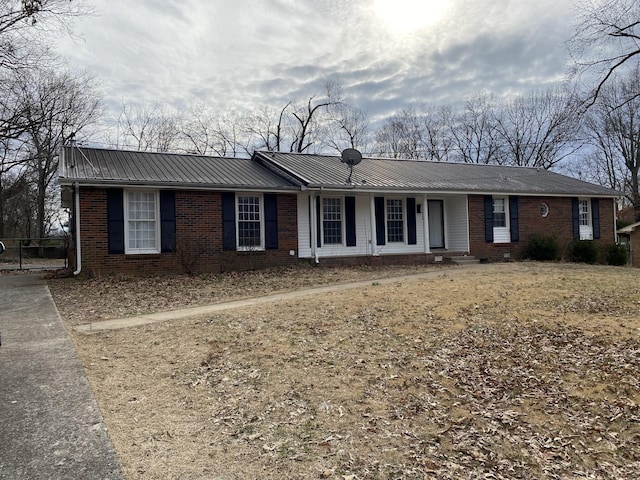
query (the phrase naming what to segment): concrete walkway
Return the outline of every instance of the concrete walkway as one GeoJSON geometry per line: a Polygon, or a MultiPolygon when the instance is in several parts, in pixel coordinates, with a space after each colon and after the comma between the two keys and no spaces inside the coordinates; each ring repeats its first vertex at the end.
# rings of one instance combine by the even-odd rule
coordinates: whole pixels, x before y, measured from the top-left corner
{"type": "Polygon", "coordinates": [[[85,479],[107,480],[122,478],[120,468],[94,397],[76,353],[75,346],[64,328],[42,274],[0,274],[0,480],[85,479]]]}
{"type": "Polygon", "coordinates": [[[294,291],[228,302],[197,307],[192,307],[118,319],[108,320],[79,325],[73,328],[77,331],[86,334],[97,333],[104,331],[139,326],[171,320],[180,319],[209,314],[231,309],[289,300],[302,297],[365,287],[375,283],[380,285],[399,282],[414,279],[433,278],[445,275],[453,277],[463,275],[474,269],[480,269],[487,270],[504,268],[505,264],[471,264],[462,266],[453,266],[449,268],[436,268],[424,273],[381,279],[373,279],[348,283],[294,291]]]}

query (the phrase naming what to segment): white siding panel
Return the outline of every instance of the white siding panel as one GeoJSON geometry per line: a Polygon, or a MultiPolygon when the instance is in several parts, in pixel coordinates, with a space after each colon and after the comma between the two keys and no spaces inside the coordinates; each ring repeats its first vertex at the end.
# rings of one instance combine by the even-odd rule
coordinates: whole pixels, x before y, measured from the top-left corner
{"type": "Polygon", "coordinates": [[[467,197],[463,195],[459,196],[453,196],[445,198],[444,206],[445,210],[445,226],[446,232],[445,240],[447,249],[453,251],[461,251],[465,252],[469,251],[468,215],[467,206],[467,197]]]}
{"type": "Polygon", "coordinates": [[[503,227],[494,227],[493,231],[494,237],[494,243],[510,243],[511,239],[510,236],[510,232],[509,228],[503,227]]]}
{"type": "Polygon", "coordinates": [[[298,224],[298,258],[311,258],[312,254],[310,244],[310,238],[309,199],[309,195],[298,195],[297,200],[298,224]]]}
{"type": "MultiPolygon", "coordinates": [[[[375,234],[375,226],[371,226],[371,199],[369,195],[356,196],[356,246],[348,247],[344,245],[328,245],[317,249],[318,257],[379,255],[398,254],[424,253],[424,232],[422,215],[418,214],[416,220],[416,245],[407,245],[406,231],[404,243],[394,243],[378,246],[372,252],[373,238],[375,234]]],[[[298,257],[303,258],[312,258],[312,250],[310,242],[309,195],[301,193],[298,197],[298,257]]],[[[415,202],[421,204],[422,200],[418,197],[415,202]]],[[[421,208],[426,208],[424,204],[421,208]]]]}
{"type": "Polygon", "coordinates": [[[371,255],[372,235],[371,221],[370,204],[370,198],[367,196],[358,196],[356,199],[356,235],[357,247],[350,247],[349,250],[353,250],[355,255],[371,255]]]}
{"type": "MultiPolygon", "coordinates": [[[[417,244],[411,247],[415,247],[415,251],[420,253],[424,253],[424,224],[423,213],[416,213],[416,240],[417,244]]],[[[427,205],[423,203],[423,197],[416,197],[416,204],[423,204],[421,207],[423,209],[427,208],[427,205]]]]}
{"type": "Polygon", "coordinates": [[[581,240],[592,240],[593,238],[593,229],[591,225],[580,225],[579,230],[579,236],[581,240]]]}

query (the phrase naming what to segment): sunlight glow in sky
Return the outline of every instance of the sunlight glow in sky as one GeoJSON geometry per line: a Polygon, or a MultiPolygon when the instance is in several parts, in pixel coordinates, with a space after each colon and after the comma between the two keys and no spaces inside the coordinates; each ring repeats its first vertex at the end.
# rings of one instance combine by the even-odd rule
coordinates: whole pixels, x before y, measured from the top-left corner
{"type": "Polygon", "coordinates": [[[374,11],[392,33],[400,35],[406,35],[411,34],[417,30],[430,26],[440,21],[444,16],[449,8],[450,4],[449,0],[376,0],[373,7],[374,11]]]}

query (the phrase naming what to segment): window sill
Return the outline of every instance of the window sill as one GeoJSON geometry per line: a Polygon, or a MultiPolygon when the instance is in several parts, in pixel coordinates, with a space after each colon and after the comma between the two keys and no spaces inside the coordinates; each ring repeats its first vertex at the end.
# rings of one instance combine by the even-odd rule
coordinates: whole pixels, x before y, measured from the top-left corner
{"type": "Polygon", "coordinates": [[[162,253],[158,252],[154,252],[152,253],[125,253],[125,260],[129,260],[146,259],[160,258],[162,253]]]}

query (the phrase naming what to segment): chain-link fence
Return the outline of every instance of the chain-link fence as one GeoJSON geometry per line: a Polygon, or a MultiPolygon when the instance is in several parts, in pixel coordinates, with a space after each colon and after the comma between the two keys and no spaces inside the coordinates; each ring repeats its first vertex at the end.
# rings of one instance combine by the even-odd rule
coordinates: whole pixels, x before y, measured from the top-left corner
{"type": "Polygon", "coordinates": [[[69,237],[63,236],[59,237],[37,238],[16,238],[0,239],[0,270],[54,270],[68,267],[68,262],[67,257],[69,237]]]}

